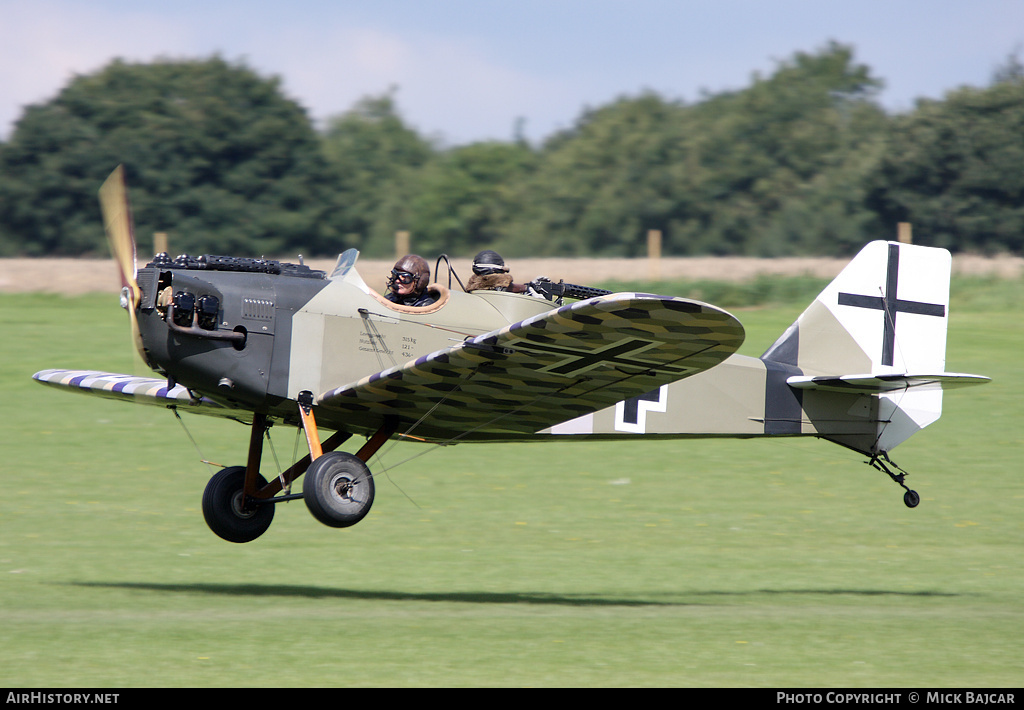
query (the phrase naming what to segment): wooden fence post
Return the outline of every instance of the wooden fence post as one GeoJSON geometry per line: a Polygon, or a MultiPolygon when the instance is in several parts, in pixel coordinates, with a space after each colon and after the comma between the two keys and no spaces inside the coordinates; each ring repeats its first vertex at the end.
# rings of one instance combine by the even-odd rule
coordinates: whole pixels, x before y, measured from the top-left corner
{"type": "Polygon", "coordinates": [[[647,246],[649,270],[649,280],[654,281],[659,281],[661,277],[660,269],[661,249],[661,241],[662,235],[659,230],[649,230],[647,234],[647,246]]]}
{"type": "Polygon", "coordinates": [[[403,256],[410,253],[410,232],[403,230],[395,232],[395,256],[396,260],[400,259],[403,256]]]}
{"type": "Polygon", "coordinates": [[[902,222],[898,224],[898,241],[902,243],[908,244],[912,243],[912,223],[902,222]]]}

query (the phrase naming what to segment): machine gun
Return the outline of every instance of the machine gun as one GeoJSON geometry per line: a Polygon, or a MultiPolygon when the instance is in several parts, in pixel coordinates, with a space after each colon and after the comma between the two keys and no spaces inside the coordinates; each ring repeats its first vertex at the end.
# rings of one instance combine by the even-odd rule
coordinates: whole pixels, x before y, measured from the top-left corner
{"type": "Polygon", "coordinates": [[[612,291],[579,285],[562,282],[555,283],[548,280],[537,279],[529,284],[529,287],[543,294],[546,299],[555,301],[559,306],[565,297],[582,300],[612,293],[612,291]]]}

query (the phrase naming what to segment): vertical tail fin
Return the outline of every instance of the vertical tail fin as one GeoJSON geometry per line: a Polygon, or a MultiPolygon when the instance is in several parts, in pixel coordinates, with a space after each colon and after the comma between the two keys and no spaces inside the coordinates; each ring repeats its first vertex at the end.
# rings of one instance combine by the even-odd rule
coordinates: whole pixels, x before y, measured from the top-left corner
{"type": "Polygon", "coordinates": [[[788,368],[787,385],[801,392],[805,412],[817,411],[840,422],[855,410],[877,421],[876,431],[872,435],[835,433],[824,437],[871,455],[886,452],[941,416],[943,388],[986,381],[984,377],[945,373],[945,359],[951,256],[947,250],[880,240],[867,245],[761,358],[766,364],[788,368]]]}
{"type": "Polygon", "coordinates": [[[947,250],[892,242],[876,241],[865,246],[778,341],[765,353],[762,359],[777,360],[799,367],[805,374],[821,375],[919,373],[937,374],[944,371],[951,257],[947,250]]]}

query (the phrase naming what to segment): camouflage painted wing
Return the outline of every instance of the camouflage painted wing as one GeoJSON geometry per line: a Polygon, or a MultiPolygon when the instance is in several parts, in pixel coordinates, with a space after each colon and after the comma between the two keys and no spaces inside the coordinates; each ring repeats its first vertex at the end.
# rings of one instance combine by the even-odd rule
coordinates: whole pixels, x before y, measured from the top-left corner
{"type": "Polygon", "coordinates": [[[740,347],[744,337],[743,327],[731,314],[709,305],[684,299],[643,294],[619,293],[577,302],[488,333],[322,394],[316,402],[323,407],[363,421],[379,421],[388,416],[399,416],[399,431],[430,439],[495,439],[534,433],[552,425],[591,412],[716,366],[740,347]]]}
{"type": "Polygon", "coordinates": [[[251,422],[251,413],[245,411],[230,409],[204,397],[196,397],[180,384],[170,388],[166,379],[143,377],[98,371],[82,370],[51,369],[35,373],[32,378],[41,384],[96,396],[141,404],[175,408],[200,414],[251,422]]]}

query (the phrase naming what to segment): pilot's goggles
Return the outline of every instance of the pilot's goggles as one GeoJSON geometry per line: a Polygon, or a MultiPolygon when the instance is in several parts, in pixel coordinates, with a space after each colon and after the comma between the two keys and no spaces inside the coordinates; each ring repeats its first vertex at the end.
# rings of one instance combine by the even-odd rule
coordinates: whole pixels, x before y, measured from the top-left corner
{"type": "Polygon", "coordinates": [[[392,270],[391,275],[391,280],[396,283],[404,285],[411,284],[416,280],[416,276],[414,274],[404,271],[396,270],[392,270]]]}

